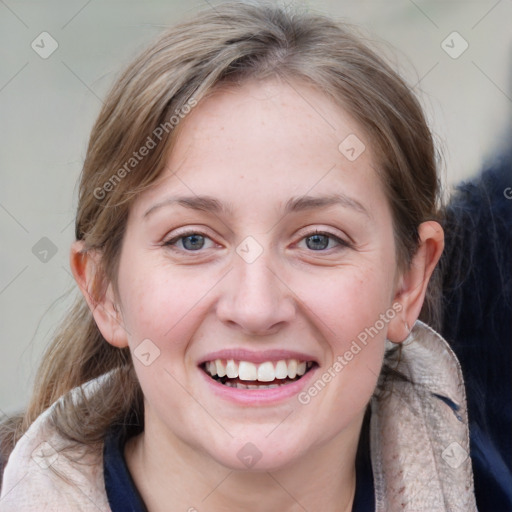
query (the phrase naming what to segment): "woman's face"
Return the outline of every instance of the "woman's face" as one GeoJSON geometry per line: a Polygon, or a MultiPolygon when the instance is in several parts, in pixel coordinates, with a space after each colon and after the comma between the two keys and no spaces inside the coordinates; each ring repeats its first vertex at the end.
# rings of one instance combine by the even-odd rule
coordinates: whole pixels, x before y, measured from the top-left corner
{"type": "Polygon", "coordinates": [[[267,81],[221,90],[197,106],[182,123],[180,136],[160,180],[136,200],[130,212],[119,265],[120,308],[136,370],[145,398],[145,433],[233,468],[274,469],[326,450],[340,449],[356,443],[364,411],[373,392],[382,364],[387,328],[399,305],[394,304],[397,275],[391,212],[376,170],[370,145],[360,127],[321,92],[304,85],[267,81]],[[297,370],[304,376],[291,379],[297,370]]]}

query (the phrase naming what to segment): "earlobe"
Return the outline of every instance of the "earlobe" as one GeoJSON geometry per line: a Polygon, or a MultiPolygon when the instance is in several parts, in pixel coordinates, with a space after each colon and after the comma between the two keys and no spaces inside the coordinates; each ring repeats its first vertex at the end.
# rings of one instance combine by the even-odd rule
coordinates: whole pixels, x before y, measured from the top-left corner
{"type": "Polygon", "coordinates": [[[85,244],[81,241],[77,241],[72,244],[70,255],[70,266],[74,277],[92,313],[98,327],[105,340],[114,346],[121,348],[128,346],[127,334],[120,309],[116,304],[116,300],[112,284],[104,285],[102,277],[101,262],[101,254],[97,251],[89,251],[85,249],[85,244]]]}
{"type": "Polygon", "coordinates": [[[394,302],[400,303],[402,307],[400,313],[390,323],[388,331],[388,339],[396,344],[405,340],[409,334],[412,327],[419,316],[422,308],[429,281],[442,253],[444,246],[444,232],[439,223],[434,221],[428,221],[421,224],[418,229],[420,243],[408,269],[404,272],[399,281],[394,299],[394,302]]]}

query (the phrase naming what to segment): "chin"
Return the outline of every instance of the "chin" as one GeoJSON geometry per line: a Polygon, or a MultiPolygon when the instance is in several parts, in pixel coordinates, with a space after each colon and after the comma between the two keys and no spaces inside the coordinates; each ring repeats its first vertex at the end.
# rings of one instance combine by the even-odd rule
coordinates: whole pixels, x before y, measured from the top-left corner
{"type": "Polygon", "coordinates": [[[209,449],[212,457],[220,464],[231,470],[240,471],[261,472],[274,471],[283,469],[297,462],[298,458],[302,456],[306,450],[303,443],[295,442],[277,435],[272,439],[265,435],[257,435],[251,436],[246,434],[242,440],[239,438],[235,439],[228,445],[220,446],[218,451],[212,453],[209,449]]]}

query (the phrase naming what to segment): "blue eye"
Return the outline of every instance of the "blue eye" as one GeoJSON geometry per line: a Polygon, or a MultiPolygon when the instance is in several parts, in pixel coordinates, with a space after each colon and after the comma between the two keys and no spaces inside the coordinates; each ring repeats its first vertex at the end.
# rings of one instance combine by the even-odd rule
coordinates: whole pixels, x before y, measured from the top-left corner
{"type": "Polygon", "coordinates": [[[350,244],[331,234],[327,233],[323,233],[315,232],[314,234],[304,237],[301,241],[305,241],[306,247],[311,250],[316,251],[321,251],[335,247],[340,246],[346,247],[350,244]]]}
{"type": "Polygon", "coordinates": [[[188,251],[198,251],[202,249],[211,247],[214,245],[212,240],[208,237],[199,233],[194,232],[190,233],[186,233],[176,237],[164,243],[165,246],[177,246],[178,249],[182,249],[188,251]]]}
{"type": "Polygon", "coordinates": [[[329,237],[325,235],[321,234],[316,234],[310,236],[306,238],[306,244],[309,249],[316,250],[322,250],[328,247],[329,243],[329,237]]]}
{"type": "MultiPolygon", "coordinates": [[[[210,249],[216,245],[208,236],[198,232],[190,232],[176,236],[163,244],[179,251],[192,252],[197,252],[203,249],[210,249]]],[[[329,233],[315,232],[301,239],[298,245],[306,248],[312,251],[319,252],[335,248],[339,248],[350,247],[349,243],[329,233]]]]}
{"type": "Polygon", "coordinates": [[[205,238],[201,235],[196,234],[192,234],[184,237],[182,237],[182,243],[184,248],[188,250],[198,250],[204,247],[205,242],[205,238]]]}

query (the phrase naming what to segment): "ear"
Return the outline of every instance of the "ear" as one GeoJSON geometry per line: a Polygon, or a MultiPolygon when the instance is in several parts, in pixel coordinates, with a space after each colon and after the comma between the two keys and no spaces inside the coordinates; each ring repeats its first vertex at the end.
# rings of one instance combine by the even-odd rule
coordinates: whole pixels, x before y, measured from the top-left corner
{"type": "Polygon", "coordinates": [[[96,323],[102,335],[111,345],[121,348],[128,346],[127,332],[124,326],[120,307],[116,305],[116,299],[111,283],[105,283],[101,267],[101,253],[96,250],[87,250],[83,241],[76,241],[71,245],[70,260],[70,266],[74,277],[91,310],[96,323]]]}
{"type": "Polygon", "coordinates": [[[389,324],[387,339],[395,343],[399,343],[405,339],[419,316],[424,300],[429,280],[440,257],[444,248],[444,232],[439,223],[434,221],[428,221],[421,224],[418,229],[420,244],[414,256],[408,269],[403,273],[399,279],[393,303],[399,303],[402,307],[399,312],[389,324]]]}

